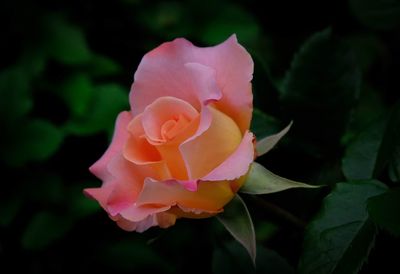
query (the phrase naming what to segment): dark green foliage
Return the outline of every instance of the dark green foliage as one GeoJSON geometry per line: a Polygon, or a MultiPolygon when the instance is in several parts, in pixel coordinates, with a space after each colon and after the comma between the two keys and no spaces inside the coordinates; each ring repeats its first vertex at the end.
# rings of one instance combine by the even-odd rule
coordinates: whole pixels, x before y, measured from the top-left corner
{"type": "Polygon", "coordinates": [[[41,212],[38,212],[32,219],[27,226],[25,231],[21,239],[22,246],[26,249],[33,250],[42,249],[48,246],[49,244],[65,235],[69,229],[71,229],[72,224],[69,219],[66,219],[65,216],[61,216],[57,214],[45,211],[41,212]]]}
{"type": "Polygon", "coordinates": [[[328,29],[314,35],[305,42],[293,59],[290,69],[285,76],[281,91],[282,100],[295,124],[294,130],[298,130],[301,141],[314,148],[319,155],[330,153],[338,146],[340,138],[346,128],[351,110],[359,94],[361,75],[353,53],[350,48],[332,34],[332,30],[328,29]]]}
{"type": "Polygon", "coordinates": [[[71,117],[71,119],[65,126],[65,131],[78,135],[83,135],[94,134],[101,131],[107,131],[111,135],[116,118],[119,112],[128,110],[128,94],[121,86],[114,84],[107,84],[93,87],[94,91],[86,107],[86,110],[80,115],[76,115],[76,117],[71,117]]]}
{"type": "Polygon", "coordinates": [[[29,112],[32,108],[32,99],[30,93],[30,82],[29,76],[25,74],[24,70],[20,68],[15,68],[11,67],[0,72],[0,94],[1,98],[0,103],[0,118],[3,123],[10,123],[15,120],[23,116],[29,112]]]}
{"type": "Polygon", "coordinates": [[[42,161],[47,159],[55,153],[56,153],[62,143],[63,133],[56,127],[48,121],[40,119],[20,119],[17,123],[7,134],[5,139],[5,143],[2,144],[1,158],[8,164],[12,166],[20,166],[31,161],[42,161]]]}
{"type": "Polygon", "coordinates": [[[84,63],[89,61],[91,57],[91,53],[83,33],[79,28],[68,23],[61,17],[55,14],[51,14],[43,19],[43,26],[45,34],[44,45],[45,50],[50,56],[50,57],[63,64],[71,65],[84,63]]]}
{"type": "Polygon", "coordinates": [[[399,215],[400,209],[400,188],[396,187],[378,196],[372,198],[368,200],[368,211],[370,215],[372,220],[380,227],[385,229],[400,238],[400,219],[399,215]]]}
{"type": "Polygon", "coordinates": [[[398,27],[400,24],[400,1],[396,0],[350,0],[349,3],[351,9],[354,14],[361,23],[373,29],[388,30],[398,27]]]}
{"type": "Polygon", "coordinates": [[[347,147],[343,160],[342,164],[343,172],[346,178],[350,180],[365,179],[370,179],[374,177],[374,172],[378,154],[382,141],[385,125],[385,123],[381,121],[378,121],[360,133],[347,147]]]}
{"type": "Polygon", "coordinates": [[[382,144],[378,153],[377,164],[375,170],[374,170],[377,175],[384,170],[385,167],[388,166],[390,179],[393,181],[398,182],[400,181],[400,100],[393,108],[386,128],[384,134],[382,144]]]}
{"type": "Polygon", "coordinates": [[[374,243],[376,231],[368,217],[367,206],[368,198],[378,195],[384,192],[386,188],[383,184],[377,181],[353,181],[355,182],[338,183],[333,191],[324,200],[320,212],[310,224],[307,228],[304,243],[304,251],[300,261],[299,269],[301,273],[313,273],[317,274],[321,273],[357,273],[365,261],[374,243]]]}

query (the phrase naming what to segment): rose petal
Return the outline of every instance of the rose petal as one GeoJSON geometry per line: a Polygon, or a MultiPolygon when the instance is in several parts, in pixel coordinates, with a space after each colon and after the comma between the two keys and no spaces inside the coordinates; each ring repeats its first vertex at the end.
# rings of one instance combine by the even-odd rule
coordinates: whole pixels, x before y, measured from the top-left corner
{"type": "Polygon", "coordinates": [[[115,221],[116,221],[119,226],[123,229],[127,231],[133,231],[142,232],[153,226],[159,226],[162,228],[167,228],[175,224],[177,217],[177,216],[171,213],[165,212],[159,212],[161,213],[156,213],[148,216],[144,219],[140,221],[137,222],[126,219],[121,216],[118,216],[115,221]]]}
{"type": "Polygon", "coordinates": [[[116,220],[118,226],[127,231],[132,231],[143,232],[153,226],[157,226],[157,220],[155,215],[149,215],[143,220],[139,222],[133,222],[128,220],[121,217],[116,220]]]}
{"type": "Polygon", "coordinates": [[[232,119],[214,108],[210,107],[204,110],[204,117],[200,122],[199,129],[204,123],[205,127],[211,120],[210,127],[203,132],[199,132],[186,142],[181,145],[180,149],[188,171],[189,179],[197,179],[202,178],[225,161],[237,148],[240,143],[242,138],[240,130],[232,119]],[[211,114],[206,114],[208,110],[211,114]]]}
{"type": "Polygon", "coordinates": [[[168,212],[161,212],[156,214],[158,225],[162,228],[167,228],[175,224],[177,217],[176,215],[168,212]]]}
{"type": "Polygon", "coordinates": [[[178,183],[180,183],[186,190],[193,191],[197,191],[198,187],[199,180],[179,180],[178,183]]]}
{"type": "Polygon", "coordinates": [[[99,188],[88,188],[84,189],[84,194],[88,196],[90,198],[97,200],[103,209],[107,211],[108,210],[107,205],[107,201],[113,189],[113,185],[115,185],[111,182],[108,182],[108,184],[103,184],[103,186],[99,188]]]}
{"type": "Polygon", "coordinates": [[[135,79],[130,92],[130,102],[133,115],[135,116],[143,112],[147,106],[151,105],[156,99],[167,96],[178,98],[188,103],[198,110],[200,110],[203,103],[221,99],[221,92],[217,85],[215,70],[209,67],[199,64],[195,64],[191,62],[186,62],[179,51],[181,47],[185,47],[191,43],[183,39],[178,39],[173,42],[163,44],[159,47],[144,56],[135,74],[135,79]]]}
{"type": "Polygon", "coordinates": [[[117,225],[124,230],[127,231],[132,232],[130,231],[135,231],[137,226],[137,222],[133,222],[125,219],[119,216],[119,217],[114,220],[115,222],[116,220],[117,225]]]}
{"type": "Polygon", "coordinates": [[[111,216],[115,216],[135,203],[136,199],[142,188],[145,177],[151,176],[155,177],[156,173],[152,166],[138,166],[126,160],[120,153],[111,158],[107,166],[107,171],[111,174],[113,179],[110,181],[105,181],[100,189],[86,189],[85,192],[90,196],[96,199],[111,216]]]}
{"type": "Polygon", "coordinates": [[[199,115],[198,111],[194,107],[188,103],[180,99],[173,97],[164,96],[157,99],[150,105],[146,107],[142,117],[142,125],[147,137],[153,143],[164,143],[169,140],[163,138],[161,130],[166,122],[170,121],[175,118],[176,119],[182,116],[182,119],[186,119],[188,124],[199,115]]]}
{"type": "Polygon", "coordinates": [[[193,62],[197,62],[216,69],[218,87],[219,86],[223,94],[222,98],[216,104],[218,108],[229,116],[236,122],[243,133],[249,128],[252,112],[252,104],[253,98],[250,81],[252,80],[253,69],[254,65],[251,57],[247,51],[238,43],[236,35],[233,35],[224,42],[214,47],[200,48],[194,46],[193,53],[194,58],[193,62]]]}
{"type": "Polygon", "coordinates": [[[207,212],[195,209],[190,208],[186,208],[182,206],[178,205],[178,206],[171,207],[171,208],[168,212],[173,214],[178,218],[188,218],[197,219],[208,218],[213,216],[223,211],[223,209],[222,209],[215,211],[209,211],[207,212]]]}
{"type": "MultiPolygon", "coordinates": [[[[84,192],[87,195],[97,200],[102,207],[106,210],[108,210],[108,200],[110,196],[113,192],[118,180],[114,175],[119,173],[117,172],[110,172],[109,168],[109,164],[119,155],[124,143],[128,137],[128,133],[126,129],[127,125],[132,117],[130,112],[125,111],[120,113],[118,117],[116,122],[114,135],[111,143],[108,149],[98,161],[90,167],[90,171],[103,181],[102,187],[98,188],[93,188],[85,189],[84,192]]],[[[123,168],[120,170],[124,170],[123,168]]]]}
{"type": "Polygon", "coordinates": [[[234,196],[229,182],[225,181],[211,182],[203,182],[198,186],[198,190],[194,192],[186,190],[182,185],[175,181],[167,181],[161,182],[148,178],[145,181],[142,191],[137,199],[136,204],[140,206],[152,204],[159,204],[169,206],[178,205],[184,208],[191,208],[206,212],[216,212],[222,209],[225,204],[234,196]]]}
{"type": "Polygon", "coordinates": [[[157,149],[153,145],[149,143],[145,135],[144,129],[142,125],[142,114],[137,116],[129,123],[128,128],[130,135],[124,147],[123,154],[125,158],[135,164],[142,165],[159,162],[161,161],[161,157],[157,149]]]}
{"type": "Polygon", "coordinates": [[[254,137],[251,132],[246,132],[240,144],[237,148],[235,152],[233,153],[221,164],[204,177],[201,179],[204,181],[234,180],[244,175],[248,172],[250,165],[254,159],[254,148],[253,141],[254,137]]]}
{"type": "Polygon", "coordinates": [[[109,172],[113,175],[115,179],[112,184],[112,190],[108,197],[106,202],[107,208],[106,210],[112,215],[114,216],[135,202],[136,199],[142,188],[145,176],[153,175],[153,171],[146,167],[142,168],[126,160],[121,154],[117,154],[109,163],[108,168],[109,172]]]}
{"type": "Polygon", "coordinates": [[[217,83],[216,74],[215,70],[207,66],[205,66],[199,63],[189,62],[184,64],[188,74],[192,81],[192,88],[196,93],[198,99],[201,104],[206,105],[211,102],[220,100],[222,96],[221,90],[217,83]]]}
{"type": "MultiPolygon", "coordinates": [[[[238,43],[235,34],[219,45],[212,47],[200,48],[195,46],[187,40],[181,38],[161,45],[144,56],[135,74],[135,81],[131,90],[130,98],[133,114],[136,115],[142,112],[144,108],[156,99],[163,96],[173,96],[184,100],[196,107],[196,102],[201,95],[206,93],[202,92],[198,94],[194,93],[200,89],[190,88],[196,82],[193,76],[184,69],[186,63],[198,63],[215,70],[217,83],[223,94],[222,99],[217,103],[219,108],[229,116],[236,122],[243,133],[249,128],[252,111],[252,95],[250,82],[252,78],[253,70],[253,63],[251,57],[245,49],[238,43]]],[[[203,74],[198,71],[195,76],[199,77],[199,73],[204,78],[205,69],[203,69],[203,74]]]]}
{"type": "MultiPolygon", "coordinates": [[[[188,180],[188,175],[186,171],[186,167],[179,149],[179,145],[184,141],[194,135],[198,128],[200,117],[196,109],[186,102],[173,97],[161,97],[155,101],[148,107],[146,108],[142,118],[142,125],[146,134],[146,137],[152,138],[153,149],[156,149],[167,167],[168,167],[170,178],[181,180],[188,180]],[[163,132],[160,132],[164,125],[175,116],[185,120],[179,129],[175,129],[173,138],[169,139],[162,139],[163,132]]],[[[165,134],[171,134],[171,130],[170,132],[165,132],[165,134]]]]}
{"type": "Polygon", "coordinates": [[[137,204],[133,204],[119,213],[124,218],[130,221],[137,222],[141,221],[147,217],[147,216],[161,212],[164,212],[170,209],[170,206],[149,205],[138,206],[137,204]]]}
{"type": "Polygon", "coordinates": [[[110,145],[106,151],[100,159],[88,169],[100,179],[104,181],[110,180],[110,175],[108,171],[107,166],[110,161],[115,155],[121,151],[129,135],[128,131],[126,129],[128,124],[132,118],[131,112],[124,111],[119,114],[116,122],[113,139],[110,145]]]}

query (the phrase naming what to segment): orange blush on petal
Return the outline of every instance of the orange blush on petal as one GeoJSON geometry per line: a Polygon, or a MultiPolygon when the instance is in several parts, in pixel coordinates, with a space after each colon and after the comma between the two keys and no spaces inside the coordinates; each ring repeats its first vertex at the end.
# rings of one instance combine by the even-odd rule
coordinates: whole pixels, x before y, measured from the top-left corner
{"type": "Polygon", "coordinates": [[[130,122],[128,126],[128,130],[130,134],[125,144],[123,152],[124,157],[128,160],[136,164],[140,165],[152,163],[161,161],[161,157],[157,150],[155,149],[153,145],[149,143],[146,137],[141,121],[143,115],[138,115],[130,122]]]}

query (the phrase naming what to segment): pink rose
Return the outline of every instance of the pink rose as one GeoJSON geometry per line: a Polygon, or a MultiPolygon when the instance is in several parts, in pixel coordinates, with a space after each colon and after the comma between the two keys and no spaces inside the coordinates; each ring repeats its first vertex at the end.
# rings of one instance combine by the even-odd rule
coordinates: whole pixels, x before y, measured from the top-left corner
{"type": "Polygon", "coordinates": [[[121,112],[117,118],[114,136],[111,145],[102,157],[89,170],[104,182],[100,188],[85,189],[85,193],[97,200],[119,226],[125,230],[142,232],[152,226],[169,227],[180,217],[199,218],[212,216],[222,211],[224,206],[232,199],[242,183],[254,158],[253,134],[249,130],[252,113],[252,97],[251,84],[253,69],[253,63],[250,56],[233,35],[223,43],[213,47],[200,48],[181,38],[161,45],[144,56],[136,72],[130,94],[131,111],[121,112]]]}

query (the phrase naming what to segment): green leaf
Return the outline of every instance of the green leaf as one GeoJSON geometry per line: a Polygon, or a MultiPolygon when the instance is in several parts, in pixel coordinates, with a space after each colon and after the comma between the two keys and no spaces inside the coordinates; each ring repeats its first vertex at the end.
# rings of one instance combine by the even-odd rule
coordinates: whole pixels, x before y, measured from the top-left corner
{"type": "Polygon", "coordinates": [[[73,116],[80,116],[86,114],[89,104],[92,99],[94,86],[93,88],[92,83],[88,76],[84,74],[75,74],[67,79],[63,84],[59,92],[60,97],[63,98],[65,102],[68,106],[73,116]]]}
{"type": "Polygon", "coordinates": [[[379,152],[377,158],[377,163],[375,167],[374,174],[379,175],[383,171],[386,166],[388,166],[389,170],[390,179],[394,181],[400,181],[400,101],[394,107],[392,111],[387,125],[379,152]]]}
{"type": "Polygon", "coordinates": [[[400,25],[400,1],[382,0],[349,0],[350,9],[358,20],[365,25],[371,28],[381,30],[388,30],[396,28],[400,25]]]}
{"type": "Polygon", "coordinates": [[[46,34],[46,40],[44,44],[45,49],[54,59],[63,64],[70,65],[80,64],[85,63],[91,60],[91,53],[83,33],[78,27],[69,23],[60,16],[54,15],[50,15],[45,18],[43,23],[46,34]]]}
{"type": "Polygon", "coordinates": [[[292,126],[292,122],[290,122],[289,125],[284,128],[284,129],[277,133],[266,137],[256,142],[256,151],[258,156],[261,156],[265,154],[272,149],[289,130],[292,126]]]}
{"type": "Polygon", "coordinates": [[[28,75],[26,75],[22,69],[18,68],[10,68],[0,72],[0,122],[7,124],[11,124],[17,119],[27,114],[32,108],[33,104],[29,88],[30,82],[28,75]]]}
{"type": "Polygon", "coordinates": [[[253,109],[253,114],[251,124],[251,132],[253,132],[257,139],[258,140],[259,140],[270,135],[272,135],[279,131],[281,127],[279,121],[275,118],[267,114],[256,108],[253,109]]]}
{"type": "Polygon", "coordinates": [[[304,183],[293,181],[279,176],[271,172],[261,165],[255,162],[253,162],[250,168],[250,170],[247,176],[246,181],[239,191],[243,193],[252,194],[264,194],[273,193],[285,190],[292,188],[317,188],[321,186],[308,185],[304,183]]]}
{"type": "Polygon", "coordinates": [[[342,144],[347,145],[354,137],[377,121],[388,114],[388,110],[382,99],[381,92],[372,88],[368,85],[364,84],[361,88],[360,100],[358,102],[357,106],[351,114],[349,126],[346,133],[342,138],[342,144]]]}
{"type": "Polygon", "coordinates": [[[367,206],[367,202],[369,198],[386,192],[386,187],[380,182],[372,180],[337,183],[332,193],[323,200],[322,209],[306,229],[303,252],[300,261],[299,269],[301,273],[329,274],[330,273],[357,273],[367,258],[370,250],[374,243],[376,231],[375,227],[368,217],[367,206]]]}
{"type": "Polygon", "coordinates": [[[348,180],[367,179],[372,179],[373,177],[379,149],[381,145],[386,123],[383,121],[378,121],[363,131],[347,146],[344,157],[342,161],[342,169],[345,176],[348,180]]]}
{"type": "Polygon", "coordinates": [[[72,225],[69,219],[65,216],[46,211],[43,211],[36,214],[32,219],[27,226],[25,231],[21,239],[22,246],[26,249],[33,250],[40,250],[45,248],[57,240],[63,237],[70,229],[72,225]]]}
{"type": "Polygon", "coordinates": [[[113,60],[105,56],[99,55],[95,54],[97,55],[93,55],[88,67],[89,69],[88,71],[90,75],[95,76],[104,76],[113,75],[118,73],[122,71],[122,67],[113,60]]]}
{"type": "Polygon", "coordinates": [[[111,136],[116,117],[119,112],[123,111],[129,108],[127,92],[121,86],[114,84],[105,84],[95,88],[93,96],[85,114],[79,117],[72,118],[65,126],[65,130],[69,133],[80,135],[88,135],[97,133],[103,131],[107,131],[111,136]]]}
{"type": "Polygon", "coordinates": [[[388,120],[385,116],[377,121],[362,131],[348,144],[342,163],[342,170],[347,179],[370,179],[379,176],[384,169],[388,166],[389,175],[390,179],[395,182],[400,181],[400,103],[395,105],[388,120]]]}
{"type": "Polygon", "coordinates": [[[213,274],[223,274],[228,273],[232,274],[247,273],[251,274],[255,273],[282,274],[294,274],[295,272],[293,268],[288,263],[284,258],[274,251],[263,247],[260,245],[257,246],[257,250],[256,269],[247,255],[246,252],[236,241],[232,241],[226,244],[225,244],[214,250],[212,265],[213,274]]]}
{"type": "Polygon", "coordinates": [[[368,211],[371,218],[376,224],[390,232],[400,238],[400,187],[390,189],[390,190],[383,194],[373,197],[368,200],[368,211]]]}
{"type": "Polygon", "coordinates": [[[244,246],[248,252],[254,264],[255,263],[256,255],[256,244],[254,227],[248,210],[245,204],[238,194],[236,195],[229,204],[225,206],[224,211],[216,216],[219,221],[220,221],[236,240],[244,246]]]}
{"type": "Polygon", "coordinates": [[[282,104],[286,113],[293,119],[296,126],[293,130],[297,142],[301,143],[302,147],[306,147],[308,152],[313,151],[317,157],[335,150],[340,144],[340,139],[346,128],[351,110],[358,96],[361,80],[361,74],[356,62],[355,57],[349,46],[332,35],[331,31],[327,29],[314,35],[305,42],[293,60],[291,66],[284,79],[281,92],[282,104]],[[318,134],[314,134],[316,129],[319,129],[318,134]]]}
{"type": "Polygon", "coordinates": [[[63,134],[59,129],[47,121],[39,119],[33,119],[31,120],[21,121],[17,124],[8,137],[7,146],[3,147],[0,155],[3,160],[10,165],[15,166],[19,166],[31,161],[42,161],[47,159],[53,155],[59,148],[63,140],[63,134]]]}

